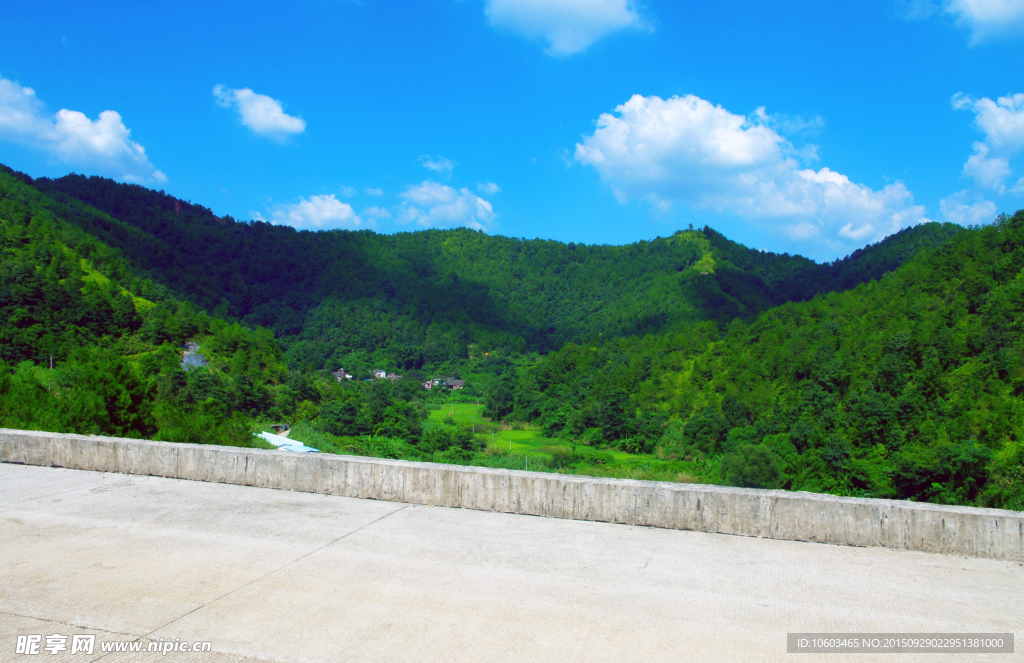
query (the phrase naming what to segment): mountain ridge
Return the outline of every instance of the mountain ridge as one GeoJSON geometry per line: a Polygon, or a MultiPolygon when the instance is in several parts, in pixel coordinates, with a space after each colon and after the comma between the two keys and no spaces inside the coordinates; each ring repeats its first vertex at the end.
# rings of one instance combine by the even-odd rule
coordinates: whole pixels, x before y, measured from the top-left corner
{"type": "Polygon", "coordinates": [[[387,235],[366,231],[297,231],[289,227],[217,217],[210,210],[137,185],[120,184],[107,179],[72,175],[55,180],[30,180],[34,188],[71,205],[84,204],[101,212],[102,218],[84,212],[69,219],[114,248],[139,272],[205,310],[273,329],[287,349],[291,362],[317,366],[356,361],[384,362],[403,371],[466,355],[469,344],[515,352],[553,350],[569,342],[670,331],[709,318],[723,326],[736,317],[751,318],[773,306],[878,278],[921,249],[940,245],[959,231],[957,226],[935,224],[910,228],[835,262],[819,264],[799,256],[759,252],[735,243],[710,228],[679,231],[669,237],[619,246],[593,245],[489,236],[469,229],[419,231],[387,235]],[[330,327],[341,320],[356,321],[335,334],[330,327]],[[363,331],[384,326],[394,331],[384,336],[363,331]]]}

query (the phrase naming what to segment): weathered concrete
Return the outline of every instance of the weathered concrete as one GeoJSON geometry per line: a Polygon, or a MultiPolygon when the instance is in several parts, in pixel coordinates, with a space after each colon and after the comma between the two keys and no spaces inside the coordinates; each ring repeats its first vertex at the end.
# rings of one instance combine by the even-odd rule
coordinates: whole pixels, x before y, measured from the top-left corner
{"type": "Polygon", "coordinates": [[[0,464],[0,661],[137,661],[241,663],[241,658],[287,662],[390,661],[683,661],[760,662],[897,660],[904,663],[968,660],[1023,661],[1024,611],[1021,607],[1024,567],[1010,561],[806,543],[436,507],[154,477],[0,464]],[[1016,632],[1017,654],[794,656],[786,653],[786,632],[1016,632]],[[17,635],[93,633],[101,641],[210,641],[214,654],[21,656],[13,654],[17,635]]]}
{"type": "Polygon", "coordinates": [[[946,506],[887,500],[848,498],[809,493],[733,488],[707,485],[609,479],[323,454],[292,454],[284,452],[0,429],[0,462],[166,477],[410,503],[778,539],[976,556],[1024,561],[1024,512],[946,506]]]}

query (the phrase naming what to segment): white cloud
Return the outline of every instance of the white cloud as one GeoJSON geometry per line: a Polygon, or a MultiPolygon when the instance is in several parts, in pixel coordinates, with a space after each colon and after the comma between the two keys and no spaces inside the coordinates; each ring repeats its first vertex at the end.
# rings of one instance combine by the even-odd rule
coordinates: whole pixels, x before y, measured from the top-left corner
{"type": "Polygon", "coordinates": [[[924,207],[912,204],[912,195],[900,181],[876,191],[828,168],[810,169],[801,167],[800,153],[773,128],[762,122],[763,109],[751,117],[736,114],[693,95],[665,99],[635,95],[630,100],[598,118],[596,131],[576,146],[576,161],[594,167],[620,200],[645,199],[664,212],[680,204],[736,214],[778,228],[793,240],[816,244],[815,252],[835,251],[882,238],[902,228],[924,221],[924,207]]]}
{"type": "Polygon", "coordinates": [[[500,187],[496,184],[492,182],[483,182],[477,184],[478,191],[486,195],[493,195],[498,193],[501,191],[500,187]]]}
{"type": "Polygon", "coordinates": [[[429,155],[421,155],[418,159],[419,163],[424,167],[438,173],[443,176],[449,177],[454,169],[455,163],[449,159],[440,155],[433,157],[429,155]]]}
{"type": "Polygon", "coordinates": [[[1012,172],[1009,160],[1024,148],[1024,94],[1007,95],[994,100],[987,98],[976,99],[958,92],[951,100],[953,108],[971,110],[975,115],[974,123],[984,135],[984,142],[973,142],[973,153],[963,166],[963,176],[972,178],[980,187],[1004,193],[1006,180],[1012,172]]]}
{"type": "Polygon", "coordinates": [[[957,25],[971,32],[970,44],[976,45],[992,39],[1016,36],[1024,32],[1024,3],[1020,0],[948,0],[944,10],[956,19],[957,25]]]}
{"type": "Polygon", "coordinates": [[[400,195],[404,200],[399,213],[399,220],[402,224],[413,222],[425,227],[451,227],[464,226],[485,231],[489,230],[496,216],[491,205],[488,201],[473,194],[466,188],[458,190],[440,183],[428,180],[409,188],[400,195]]]}
{"type": "Polygon", "coordinates": [[[985,135],[987,143],[993,148],[1017,151],[1024,147],[1024,93],[1004,96],[994,101],[988,98],[976,99],[958,92],[952,99],[953,108],[972,110],[975,114],[975,124],[985,135]]]}
{"type": "Polygon", "coordinates": [[[989,157],[990,150],[983,142],[973,142],[974,152],[964,164],[962,172],[964,176],[972,179],[981,187],[998,191],[1001,195],[1005,190],[1005,179],[1010,176],[1011,170],[1007,159],[1001,158],[989,157]]]}
{"type": "Polygon", "coordinates": [[[345,185],[341,185],[339,191],[342,196],[349,197],[353,197],[358,195],[358,191],[354,188],[350,186],[345,185]]]}
{"type": "Polygon", "coordinates": [[[976,225],[990,222],[995,218],[997,207],[992,201],[986,200],[969,191],[964,190],[945,198],[940,201],[940,210],[945,220],[962,225],[976,225]]]}
{"type": "Polygon", "coordinates": [[[377,188],[366,188],[364,194],[372,196],[382,196],[384,193],[383,189],[377,188]]]}
{"type": "Polygon", "coordinates": [[[294,134],[305,132],[306,124],[304,120],[284,113],[282,103],[268,96],[256,93],[249,88],[235,89],[226,88],[220,84],[213,87],[213,95],[218,105],[227,108],[234,108],[238,111],[242,124],[248,127],[258,134],[277,140],[283,140],[294,134]]]}
{"type": "Polygon", "coordinates": [[[968,31],[970,35],[969,44],[975,46],[998,38],[1010,38],[1024,34],[1024,1],[1020,0],[901,0],[900,12],[904,18],[911,20],[921,20],[943,15],[954,20],[957,26],[968,31]]]}
{"type": "Polygon", "coordinates": [[[271,212],[271,222],[275,225],[287,225],[302,230],[325,230],[341,228],[353,229],[362,227],[364,223],[349,204],[340,201],[332,194],[327,195],[314,195],[307,199],[303,198],[296,204],[279,205],[271,212]]]}
{"type": "Polygon", "coordinates": [[[0,77],[0,135],[6,140],[28,143],[37,141],[41,138],[52,140],[56,122],[46,111],[43,102],[36,97],[34,90],[20,85],[6,78],[0,77]]]}
{"type": "Polygon", "coordinates": [[[96,120],[91,120],[82,112],[64,109],[51,116],[31,88],[23,87],[11,80],[0,77],[0,139],[18,143],[47,153],[61,162],[122,180],[140,182],[148,181],[165,182],[167,177],[151,164],[142,146],[131,139],[131,132],[124,124],[120,115],[111,109],[101,112],[96,120]]]}
{"type": "Polygon", "coordinates": [[[550,55],[566,56],[582,52],[595,42],[611,33],[627,28],[644,29],[648,27],[637,10],[636,4],[630,0],[486,0],[485,14],[491,27],[508,31],[528,39],[538,39],[546,42],[545,52],[550,55]]]}

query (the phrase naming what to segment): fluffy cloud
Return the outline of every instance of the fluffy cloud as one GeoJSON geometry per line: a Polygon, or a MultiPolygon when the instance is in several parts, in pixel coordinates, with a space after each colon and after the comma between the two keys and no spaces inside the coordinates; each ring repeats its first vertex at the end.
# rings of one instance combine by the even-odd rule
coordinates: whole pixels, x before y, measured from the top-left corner
{"type": "Polygon", "coordinates": [[[63,109],[52,115],[47,112],[43,103],[31,88],[23,87],[8,79],[0,77],[0,139],[18,143],[46,152],[59,161],[94,172],[123,180],[141,182],[147,181],[166,182],[166,176],[151,164],[142,146],[131,140],[130,132],[117,112],[110,110],[102,111],[96,120],[91,120],[81,112],[63,109]]]}
{"type": "Polygon", "coordinates": [[[912,195],[901,182],[876,191],[828,168],[810,169],[801,167],[800,154],[779,132],[759,120],[764,110],[749,117],[733,113],[693,95],[666,99],[636,95],[615,109],[615,114],[601,114],[595,132],[576,145],[575,160],[595,168],[621,201],[636,198],[645,199],[666,212],[678,204],[732,213],[778,227],[792,239],[816,244],[818,252],[827,247],[831,252],[878,240],[902,228],[924,221],[924,207],[913,205],[912,195]]]}
{"type": "Polygon", "coordinates": [[[1019,0],[947,0],[945,8],[946,13],[954,16],[958,25],[970,31],[972,45],[980,44],[991,39],[1015,36],[1024,32],[1024,3],[1019,0]]]}
{"type": "Polygon", "coordinates": [[[975,112],[975,122],[979,129],[985,134],[987,143],[996,149],[1005,149],[1017,151],[1024,147],[1024,93],[1004,96],[994,101],[988,98],[976,99],[958,92],[952,99],[952,104],[955,109],[967,109],[975,112]]]}
{"type": "Polygon", "coordinates": [[[440,155],[433,157],[429,155],[421,155],[418,159],[419,163],[424,167],[448,178],[454,169],[455,163],[449,159],[440,155]]]}
{"type": "MultiPolygon", "coordinates": [[[[297,204],[280,205],[271,213],[271,222],[276,225],[287,225],[302,230],[325,230],[341,228],[353,229],[362,227],[364,223],[349,204],[340,201],[332,194],[327,195],[314,195],[307,199],[303,198],[297,204]]],[[[257,213],[253,218],[262,219],[257,213]]]]}
{"type": "Polygon", "coordinates": [[[0,135],[6,140],[25,143],[33,143],[42,139],[48,141],[55,140],[55,118],[48,115],[42,102],[31,88],[23,87],[11,80],[0,77],[0,135]]]}
{"type": "Polygon", "coordinates": [[[1009,159],[1024,149],[1024,94],[1007,95],[994,100],[987,98],[976,99],[958,92],[952,99],[952,108],[972,111],[975,115],[975,125],[984,135],[984,141],[973,143],[973,152],[963,167],[963,176],[972,178],[981,188],[1004,192],[1006,179],[1012,174],[1009,159]]]}
{"type": "Polygon", "coordinates": [[[972,179],[983,188],[995,190],[1002,194],[1005,190],[1005,181],[1011,172],[1008,160],[1004,158],[989,157],[990,150],[983,142],[973,142],[974,152],[964,164],[962,172],[964,176],[972,179]]]}
{"type": "Polygon", "coordinates": [[[970,34],[969,42],[973,46],[995,39],[1016,37],[1024,33],[1024,3],[1019,0],[901,0],[902,14],[907,19],[918,20],[941,16],[952,18],[958,27],[967,30],[970,34]]]}
{"type": "Polygon", "coordinates": [[[625,28],[643,28],[647,27],[631,0],[486,0],[485,13],[490,26],[508,31],[529,39],[539,39],[547,43],[545,51],[548,55],[565,56],[585,51],[590,45],[609,34],[625,28]]]}
{"type": "Polygon", "coordinates": [[[233,108],[238,111],[242,124],[248,127],[258,134],[277,140],[283,140],[291,135],[303,133],[307,124],[300,118],[289,115],[284,112],[281,102],[265,95],[259,94],[248,88],[232,89],[217,84],[213,89],[213,95],[218,105],[227,108],[233,108]]]}
{"type": "Polygon", "coordinates": [[[413,222],[425,227],[449,227],[464,226],[485,231],[489,230],[496,216],[491,205],[488,201],[473,194],[466,188],[458,190],[446,185],[428,180],[409,188],[401,194],[403,200],[398,219],[403,224],[413,222]]]}
{"type": "Polygon", "coordinates": [[[478,191],[486,195],[493,195],[498,193],[501,191],[500,187],[496,184],[492,182],[484,182],[482,183],[478,183],[477,186],[478,191]]]}
{"type": "Polygon", "coordinates": [[[997,207],[992,201],[983,199],[969,191],[965,190],[952,195],[940,201],[940,210],[945,220],[962,225],[977,225],[990,222],[995,218],[997,207]]]}

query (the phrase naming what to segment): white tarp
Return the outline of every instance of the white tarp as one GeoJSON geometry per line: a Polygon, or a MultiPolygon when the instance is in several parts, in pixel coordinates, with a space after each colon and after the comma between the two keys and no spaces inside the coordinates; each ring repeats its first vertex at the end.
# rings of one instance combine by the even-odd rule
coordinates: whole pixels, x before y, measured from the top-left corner
{"type": "Polygon", "coordinates": [[[314,453],[319,451],[317,449],[303,445],[301,442],[267,432],[260,432],[262,433],[254,434],[282,450],[303,453],[314,453]]]}

